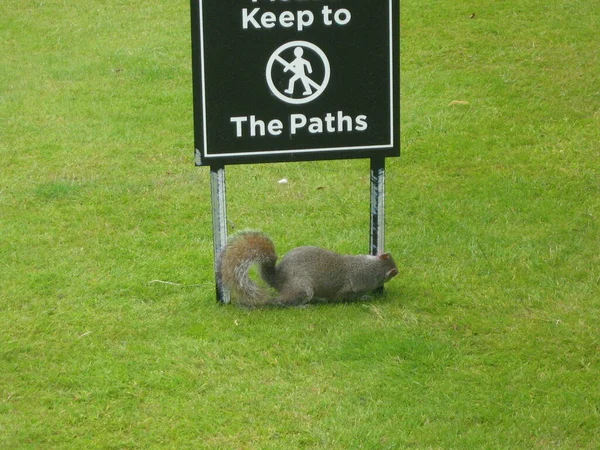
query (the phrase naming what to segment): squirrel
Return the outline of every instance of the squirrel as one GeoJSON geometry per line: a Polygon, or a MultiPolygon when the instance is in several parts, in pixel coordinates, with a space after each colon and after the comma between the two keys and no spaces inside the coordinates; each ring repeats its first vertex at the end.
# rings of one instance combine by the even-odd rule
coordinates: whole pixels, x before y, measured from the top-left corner
{"type": "Polygon", "coordinates": [[[229,289],[233,302],[249,307],[269,305],[288,306],[304,305],[314,299],[329,301],[346,301],[355,299],[378,288],[398,274],[397,266],[389,253],[378,255],[342,255],[319,247],[309,246],[298,247],[290,251],[276,264],[278,259],[273,242],[266,234],[256,231],[244,231],[236,234],[218,254],[216,266],[217,282],[222,289],[229,289]],[[254,264],[258,265],[261,278],[270,286],[280,293],[275,299],[267,289],[259,286],[249,277],[249,270],[254,264]]]}

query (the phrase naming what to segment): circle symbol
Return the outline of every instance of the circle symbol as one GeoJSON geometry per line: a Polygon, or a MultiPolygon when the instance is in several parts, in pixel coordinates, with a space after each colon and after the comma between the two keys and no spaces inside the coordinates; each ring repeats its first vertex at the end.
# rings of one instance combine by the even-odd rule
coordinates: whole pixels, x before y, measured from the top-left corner
{"type": "Polygon", "coordinates": [[[295,40],[282,45],[275,50],[268,60],[266,67],[266,79],[271,92],[282,101],[292,104],[302,104],[310,102],[320,96],[328,85],[330,77],[330,66],[328,58],[318,46],[306,41],[295,40]],[[273,79],[286,85],[284,89],[280,90],[273,79]],[[293,48],[293,55],[286,51],[293,48]],[[314,67],[315,64],[322,67],[314,67]]]}

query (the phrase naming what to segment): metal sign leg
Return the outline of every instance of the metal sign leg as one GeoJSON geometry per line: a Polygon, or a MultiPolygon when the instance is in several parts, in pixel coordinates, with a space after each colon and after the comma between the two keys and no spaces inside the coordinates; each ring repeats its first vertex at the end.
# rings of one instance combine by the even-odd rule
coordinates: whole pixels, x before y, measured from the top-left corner
{"type": "MultiPolygon", "coordinates": [[[[213,229],[214,265],[216,270],[217,257],[220,251],[227,243],[227,224],[226,201],[225,165],[210,166],[211,194],[213,229]]],[[[218,282],[216,284],[216,296],[218,302],[227,303],[231,302],[229,292],[222,290],[218,282]]]]}
{"type": "MultiPolygon", "coordinates": [[[[370,163],[370,173],[371,195],[370,202],[371,206],[370,225],[370,245],[369,249],[371,255],[376,255],[384,253],[385,243],[385,157],[371,158],[370,163]]],[[[383,285],[374,292],[379,293],[383,293],[383,285]]]]}

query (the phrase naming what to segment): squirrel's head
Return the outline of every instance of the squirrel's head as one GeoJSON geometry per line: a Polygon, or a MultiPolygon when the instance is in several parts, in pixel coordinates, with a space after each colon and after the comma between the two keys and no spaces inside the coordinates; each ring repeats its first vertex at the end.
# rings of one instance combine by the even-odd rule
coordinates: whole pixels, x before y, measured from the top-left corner
{"type": "Polygon", "coordinates": [[[396,265],[390,253],[385,253],[377,256],[377,259],[384,262],[384,266],[387,270],[385,274],[385,282],[388,281],[399,273],[396,265]]]}

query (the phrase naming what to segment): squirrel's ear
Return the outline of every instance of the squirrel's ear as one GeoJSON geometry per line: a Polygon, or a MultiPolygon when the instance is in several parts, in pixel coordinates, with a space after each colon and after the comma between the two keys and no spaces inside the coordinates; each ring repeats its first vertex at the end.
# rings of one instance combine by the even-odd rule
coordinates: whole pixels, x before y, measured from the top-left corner
{"type": "Polygon", "coordinates": [[[390,253],[383,253],[385,254],[378,255],[378,259],[383,260],[387,260],[391,258],[391,257],[390,253]]]}

